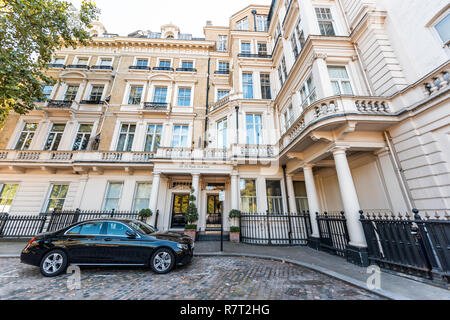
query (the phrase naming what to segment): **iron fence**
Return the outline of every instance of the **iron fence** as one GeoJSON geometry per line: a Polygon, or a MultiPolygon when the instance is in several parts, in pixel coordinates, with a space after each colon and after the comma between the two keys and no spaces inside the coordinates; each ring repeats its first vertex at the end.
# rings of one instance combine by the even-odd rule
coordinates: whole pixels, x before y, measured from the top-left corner
{"type": "Polygon", "coordinates": [[[2,214],[4,215],[0,215],[0,238],[28,238],[32,237],[37,234],[43,232],[46,220],[46,217],[38,216],[26,216],[22,215],[18,216],[11,216],[7,214],[2,214]]]}
{"type": "Polygon", "coordinates": [[[450,274],[450,219],[442,220],[438,218],[432,219],[428,217],[424,220],[419,214],[419,210],[413,209],[414,217],[408,214],[402,215],[377,214],[360,212],[360,220],[363,226],[364,231],[368,246],[369,260],[383,268],[399,272],[431,279],[445,279],[449,282],[450,274]]]}
{"type": "Polygon", "coordinates": [[[349,237],[347,227],[346,220],[344,212],[334,213],[325,212],[322,214],[316,213],[316,219],[318,224],[320,239],[320,248],[323,250],[336,255],[344,257],[346,256],[346,249],[348,245],[349,241],[349,237]]]}
{"type": "Polygon", "coordinates": [[[117,211],[113,210],[109,211],[82,211],[78,209],[73,211],[60,211],[52,213],[42,213],[39,215],[16,215],[0,214],[0,238],[30,238],[42,232],[51,232],[59,230],[69,226],[75,223],[93,219],[110,218],[135,219],[139,218],[139,212],[123,211],[117,211]]]}
{"type": "Polygon", "coordinates": [[[263,245],[288,245],[292,246],[303,245],[307,245],[309,235],[311,234],[311,227],[308,213],[298,214],[288,214],[290,213],[281,214],[267,213],[257,213],[253,214],[249,213],[241,214],[239,222],[240,226],[240,238],[243,243],[263,245]]]}

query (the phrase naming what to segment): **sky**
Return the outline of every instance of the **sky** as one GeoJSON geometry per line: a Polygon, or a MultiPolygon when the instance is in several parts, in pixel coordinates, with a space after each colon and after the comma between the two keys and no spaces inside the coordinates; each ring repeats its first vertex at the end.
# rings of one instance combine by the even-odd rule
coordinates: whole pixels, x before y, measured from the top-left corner
{"type": "MultiPolygon", "coordinates": [[[[203,37],[203,28],[206,24],[206,20],[211,20],[213,25],[222,26],[228,26],[230,16],[240,10],[251,4],[255,4],[270,5],[272,0],[190,0],[95,0],[96,5],[101,9],[100,21],[105,27],[109,33],[117,33],[123,37],[137,30],[150,30],[156,32],[160,31],[160,27],[165,24],[172,23],[178,26],[181,33],[191,33],[195,37],[203,37]]],[[[82,0],[70,0],[74,5],[78,7],[82,0]]]]}

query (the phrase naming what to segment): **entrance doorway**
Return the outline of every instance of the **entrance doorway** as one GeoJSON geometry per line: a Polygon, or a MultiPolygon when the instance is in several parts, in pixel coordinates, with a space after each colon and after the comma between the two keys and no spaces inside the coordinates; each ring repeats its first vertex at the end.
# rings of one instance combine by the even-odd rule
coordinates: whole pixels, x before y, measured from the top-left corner
{"type": "Polygon", "coordinates": [[[206,226],[206,231],[216,231],[221,229],[222,220],[223,212],[223,202],[219,200],[219,194],[211,194],[207,196],[207,203],[206,226]]]}
{"type": "Polygon", "coordinates": [[[171,228],[184,228],[186,223],[185,218],[185,214],[186,214],[189,203],[189,194],[174,194],[173,196],[172,215],[171,224],[171,228]]]}

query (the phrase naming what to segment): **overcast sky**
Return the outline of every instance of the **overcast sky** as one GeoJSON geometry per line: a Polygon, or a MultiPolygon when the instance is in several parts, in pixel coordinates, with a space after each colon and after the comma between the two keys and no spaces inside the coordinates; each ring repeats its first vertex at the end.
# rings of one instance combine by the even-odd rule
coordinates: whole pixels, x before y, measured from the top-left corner
{"type": "MultiPolygon", "coordinates": [[[[211,20],[214,25],[228,26],[229,16],[251,4],[257,4],[270,5],[272,0],[194,0],[190,1],[186,0],[95,0],[96,5],[101,9],[100,21],[110,33],[117,33],[122,36],[124,36],[136,30],[149,30],[159,32],[162,25],[170,23],[177,25],[182,33],[190,33],[197,37],[203,36],[203,28],[206,24],[206,20],[211,20]]],[[[78,7],[82,0],[70,0],[78,7]]]]}

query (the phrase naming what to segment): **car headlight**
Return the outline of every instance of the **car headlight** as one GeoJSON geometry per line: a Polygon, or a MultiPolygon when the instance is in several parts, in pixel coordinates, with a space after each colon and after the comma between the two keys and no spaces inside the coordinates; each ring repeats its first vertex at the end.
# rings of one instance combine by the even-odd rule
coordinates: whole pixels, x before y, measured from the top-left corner
{"type": "Polygon", "coordinates": [[[188,250],[189,248],[190,247],[186,244],[177,244],[177,247],[182,250],[188,250]]]}

